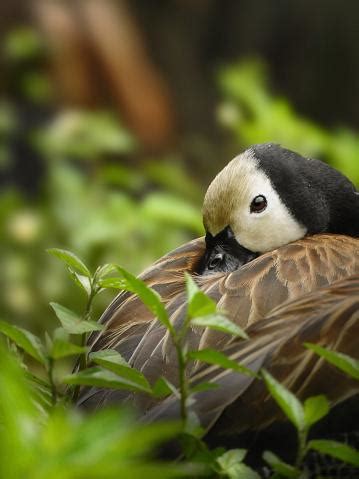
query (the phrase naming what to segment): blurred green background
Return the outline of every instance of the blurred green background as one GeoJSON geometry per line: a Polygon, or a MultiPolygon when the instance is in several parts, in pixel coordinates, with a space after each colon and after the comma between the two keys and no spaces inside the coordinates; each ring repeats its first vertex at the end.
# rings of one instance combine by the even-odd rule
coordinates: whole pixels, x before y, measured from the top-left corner
{"type": "MultiPolygon", "coordinates": [[[[37,331],[51,328],[56,320],[47,303],[55,301],[75,309],[82,309],[85,299],[78,295],[61,264],[46,254],[46,247],[61,247],[74,251],[93,268],[105,262],[115,262],[137,274],[155,259],[184,242],[202,234],[201,201],[210,179],[231,157],[251,144],[266,141],[278,142],[303,154],[323,159],[342,171],[359,185],[359,110],[357,103],[359,80],[359,55],[358,2],[321,1],[309,2],[250,0],[156,1],[73,0],[69,1],[40,0],[24,2],[3,1],[0,10],[1,58],[0,100],[0,180],[1,287],[0,314],[4,319],[37,331]]],[[[96,302],[96,315],[100,314],[112,296],[107,291],[96,302]]]]}

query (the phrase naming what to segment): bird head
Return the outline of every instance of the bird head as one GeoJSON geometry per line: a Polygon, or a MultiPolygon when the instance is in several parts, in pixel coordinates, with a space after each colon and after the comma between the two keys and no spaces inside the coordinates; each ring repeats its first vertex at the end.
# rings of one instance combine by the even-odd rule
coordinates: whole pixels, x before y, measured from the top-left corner
{"type": "Polygon", "coordinates": [[[268,143],[253,146],[233,159],[214,179],[209,186],[204,199],[203,210],[203,220],[206,232],[206,252],[202,272],[217,271],[231,271],[248,262],[257,256],[299,239],[307,235],[325,232],[359,235],[359,196],[351,182],[339,172],[319,160],[308,159],[279,145],[268,143]]]}

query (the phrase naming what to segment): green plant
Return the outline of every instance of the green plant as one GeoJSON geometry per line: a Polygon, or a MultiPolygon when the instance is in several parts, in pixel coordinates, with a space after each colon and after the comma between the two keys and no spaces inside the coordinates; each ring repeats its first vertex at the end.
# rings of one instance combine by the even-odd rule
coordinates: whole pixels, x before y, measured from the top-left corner
{"type": "Polygon", "coordinates": [[[359,138],[352,130],[343,127],[330,131],[297,113],[287,99],[273,95],[268,87],[264,65],[259,61],[251,60],[224,67],[219,71],[218,80],[224,99],[218,110],[218,116],[221,123],[232,132],[235,142],[243,148],[255,143],[270,142],[279,143],[286,147],[300,152],[304,155],[311,157],[318,157],[326,161],[347,175],[354,183],[359,184],[359,164],[357,160],[359,153],[359,138]]]}
{"type": "Polygon", "coordinates": [[[189,362],[195,360],[218,365],[224,368],[235,370],[240,373],[253,375],[254,373],[248,369],[229,359],[220,352],[209,349],[188,352],[186,342],[187,331],[191,324],[196,326],[212,328],[239,337],[247,337],[240,327],[229,320],[218,310],[215,302],[200,291],[190,275],[186,277],[188,304],[187,314],[180,329],[176,330],[170,321],[165,307],[157,293],[140,280],[121,267],[114,267],[121,276],[99,280],[99,285],[103,287],[113,287],[135,293],[164,326],[169,332],[177,353],[179,384],[178,390],[165,378],[160,378],[152,389],[143,374],[128,366],[118,353],[114,351],[108,351],[92,354],[91,359],[105,369],[94,368],[80,371],[65,379],[67,383],[74,384],[84,384],[105,387],[125,387],[156,395],[176,393],[180,399],[181,414],[184,430],[191,429],[191,425],[188,422],[188,402],[191,395],[201,389],[216,387],[216,384],[198,384],[195,389],[191,389],[186,371],[189,362]],[[123,384],[121,380],[130,379],[129,375],[134,384],[123,384]],[[122,377],[116,379],[114,374],[109,374],[108,370],[122,377]]]}
{"type": "Polygon", "coordinates": [[[85,417],[71,407],[58,405],[45,412],[39,405],[28,382],[27,374],[16,359],[0,341],[0,427],[1,431],[0,452],[0,477],[39,479],[48,479],[129,478],[140,478],[144,476],[151,478],[193,476],[199,469],[189,465],[164,462],[151,458],[151,454],[159,444],[177,434],[180,426],[174,423],[145,426],[136,424],[129,410],[105,410],[85,417]]]}
{"type": "MultiPolygon", "coordinates": [[[[346,444],[336,441],[321,439],[315,439],[308,441],[308,435],[311,427],[329,413],[329,402],[325,396],[321,395],[307,398],[303,403],[294,395],[265,370],[261,373],[271,395],[286,416],[292,423],[296,429],[298,440],[298,446],[295,464],[293,466],[284,462],[278,457],[270,451],[265,451],[262,458],[270,465],[275,473],[273,479],[279,479],[284,477],[293,478],[301,478],[306,476],[303,467],[303,463],[306,455],[312,449],[340,460],[359,467],[359,452],[353,448],[346,444]]],[[[307,346],[325,358],[329,357],[331,362],[350,375],[358,380],[359,366],[359,362],[345,355],[330,351],[316,345],[308,344],[307,346]]]]}
{"type": "MultiPolygon", "coordinates": [[[[188,328],[192,326],[211,328],[238,337],[247,338],[246,333],[222,314],[213,300],[200,291],[194,280],[187,274],[186,281],[188,308],[183,323],[179,329],[174,328],[159,295],[142,281],[121,267],[110,264],[97,268],[93,274],[83,261],[69,251],[50,248],[49,253],[59,259],[65,266],[72,280],[86,295],[87,301],[83,312],[80,316],[60,304],[50,303],[61,324],[50,337],[47,333],[45,342],[30,332],[4,321],[0,321],[0,330],[15,347],[18,363],[6,353],[3,357],[13,365],[9,367],[10,377],[13,373],[16,379],[6,376],[4,387],[9,387],[8,382],[15,381],[3,397],[3,408],[9,411],[10,393],[18,388],[27,388],[28,403],[19,406],[42,418],[40,422],[44,427],[35,440],[35,444],[43,434],[56,434],[53,428],[72,428],[75,437],[63,447],[76,449],[73,454],[82,454],[81,447],[90,447],[90,442],[80,447],[76,434],[81,435],[83,427],[95,431],[102,420],[106,422],[107,415],[114,420],[111,412],[80,420],[79,431],[71,423],[78,420],[71,407],[71,400],[76,399],[81,385],[115,389],[123,389],[148,394],[158,398],[174,394],[180,402],[181,424],[174,428],[151,426],[157,439],[166,439],[166,432],[163,437],[161,431],[167,431],[170,436],[181,433],[184,454],[201,466],[201,474],[215,474],[230,478],[259,478],[258,473],[250,469],[243,461],[246,451],[239,448],[227,451],[219,449],[210,451],[202,439],[204,432],[190,408],[191,395],[197,392],[218,387],[216,383],[199,383],[193,388],[186,372],[190,361],[199,361],[244,374],[251,375],[264,380],[271,395],[297,430],[298,442],[297,458],[294,465],[285,463],[270,451],[266,451],[263,456],[274,472],[274,478],[288,477],[299,478],[304,474],[303,463],[308,452],[312,449],[359,467],[358,452],[346,444],[322,439],[308,440],[308,434],[312,426],[329,413],[329,401],[323,396],[310,397],[302,404],[296,397],[265,370],[258,375],[214,349],[188,350],[186,339],[188,328]],[[101,325],[92,320],[92,303],[95,297],[107,288],[126,290],[136,294],[168,331],[176,349],[178,365],[178,387],[162,376],[153,384],[139,371],[129,365],[116,350],[107,350],[93,352],[88,356],[86,345],[88,334],[102,329],[101,325]],[[56,380],[54,372],[61,359],[80,355],[78,370],[70,375],[64,374],[56,380]],[[40,366],[29,368],[18,354],[22,350],[40,366]],[[64,390],[64,384],[70,385],[70,389],[64,390]],[[88,361],[95,365],[87,368],[88,361]]],[[[334,352],[317,345],[307,344],[306,346],[354,378],[359,379],[359,362],[345,355],[334,352]]],[[[80,467],[78,475],[75,466],[68,477],[81,477],[90,466],[84,462],[80,467]]],[[[56,467],[51,464],[43,467],[50,477],[57,477],[56,467]]],[[[108,478],[116,471],[117,465],[111,462],[108,467],[108,478]]],[[[17,436],[21,431],[18,423],[12,432],[16,441],[20,440],[17,436]]],[[[163,466],[171,478],[172,466],[163,466]]],[[[108,434],[112,437],[113,431],[110,427],[108,434]]],[[[33,468],[40,468],[35,460],[33,468]]],[[[64,452],[55,450],[55,455],[64,452]]],[[[132,420],[133,428],[138,428],[132,420]]]]}
{"type": "Polygon", "coordinates": [[[39,372],[26,372],[27,381],[31,387],[33,400],[47,418],[61,404],[76,399],[81,385],[94,386],[115,389],[124,389],[148,394],[159,397],[175,394],[180,398],[182,425],[177,431],[185,435],[187,444],[191,441],[195,446],[191,453],[191,457],[200,449],[206,452],[207,458],[205,463],[209,469],[223,476],[232,477],[239,471],[251,471],[243,462],[244,455],[239,456],[228,451],[228,457],[210,452],[200,439],[203,432],[194,416],[189,414],[189,400],[191,395],[200,390],[216,387],[215,384],[204,383],[191,387],[186,372],[189,361],[200,361],[236,371],[240,373],[253,375],[252,371],[231,360],[221,353],[214,350],[188,351],[186,343],[187,329],[192,325],[216,329],[238,337],[246,337],[244,331],[225,317],[217,308],[216,303],[201,292],[191,277],[187,276],[188,311],[182,327],[177,331],[170,322],[166,309],[157,293],[140,280],[121,267],[113,265],[98,267],[93,275],[83,261],[69,251],[54,248],[47,251],[63,262],[74,283],[86,293],[87,301],[83,314],[79,316],[66,307],[56,303],[50,303],[61,324],[54,332],[52,336],[46,335],[45,344],[36,336],[28,331],[5,322],[0,322],[0,331],[18,348],[26,353],[42,367],[46,375],[44,379],[39,372]],[[161,377],[152,386],[141,372],[131,367],[117,351],[108,350],[91,353],[89,359],[95,366],[87,368],[88,354],[85,344],[89,333],[103,329],[101,325],[91,320],[92,300],[105,289],[110,287],[129,291],[135,293],[169,331],[177,352],[179,381],[178,390],[167,378],[161,377]],[[80,355],[78,371],[70,375],[65,375],[56,382],[54,378],[54,372],[59,360],[65,357],[80,355]],[[71,336],[80,336],[80,344],[74,343],[71,336]],[[73,386],[72,390],[64,391],[62,384],[73,386]],[[114,270],[118,276],[107,277],[114,270]]]}
{"type": "MultiPolygon", "coordinates": [[[[139,272],[148,264],[193,236],[202,234],[203,228],[199,208],[200,189],[179,164],[164,160],[148,162],[141,171],[124,163],[121,158],[132,144],[128,142],[121,146],[121,138],[126,132],[111,115],[104,120],[102,112],[92,113],[91,121],[95,126],[78,126],[79,130],[86,130],[85,137],[93,137],[93,129],[97,128],[98,141],[91,155],[81,155],[80,151],[86,141],[69,131],[67,137],[62,131],[60,146],[51,150],[54,133],[53,126],[41,128],[42,136],[50,135],[52,139],[45,139],[49,147],[40,149],[45,156],[44,181],[36,197],[30,199],[16,187],[4,189],[0,196],[0,231],[2,238],[3,277],[4,283],[0,297],[0,312],[11,317],[15,323],[39,331],[43,328],[43,321],[49,319],[48,330],[55,324],[48,315],[47,297],[53,297],[54,301],[63,304],[72,303],[77,310],[83,307],[84,298],[81,294],[74,297],[61,267],[43,253],[49,244],[56,244],[66,249],[80,250],[87,264],[93,269],[98,264],[119,262],[132,271],[139,272]],[[186,187],[181,189],[178,182],[165,186],[160,171],[162,162],[166,163],[166,174],[174,178],[181,178],[186,187]],[[68,156],[73,149],[79,153],[74,160],[68,156]]],[[[5,140],[15,134],[20,125],[17,111],[8,114],[9,107],[0,112],[0,139],[0,151],[4,135],[4,161],[11,165],[12,159],[5,140]]],[[[100,314],[111,299],[111,292],[104,293],[97,296],[93,305],[96,317],[100,314]]],[[[87,122],[86,115],[78,115],[76,122],[87,122]]]]}

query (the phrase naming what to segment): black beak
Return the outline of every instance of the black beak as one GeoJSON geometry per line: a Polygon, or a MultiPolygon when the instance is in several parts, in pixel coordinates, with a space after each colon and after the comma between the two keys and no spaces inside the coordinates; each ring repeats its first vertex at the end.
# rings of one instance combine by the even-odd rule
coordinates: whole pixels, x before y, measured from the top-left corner
{"type": "Polygon", "coordinates": [[[218,272],[230,272],[235,270],[256,258],[259,255],[245,248],[237,242],[231,228],[228,226],[214,237],[209,233],[207,233],[205,238],[206,244],[206,250],[200,264],[198,271],[199,274],[208,274],[218,272]]]}

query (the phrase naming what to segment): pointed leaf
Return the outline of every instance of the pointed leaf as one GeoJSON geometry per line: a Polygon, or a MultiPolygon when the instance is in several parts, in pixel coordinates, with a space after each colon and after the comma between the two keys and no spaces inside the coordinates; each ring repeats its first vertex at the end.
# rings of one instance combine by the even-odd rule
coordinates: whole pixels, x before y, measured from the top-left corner
{"type": "Polygon", "coordinates": [[[190,388],[190,394],[194,394],[196,393],[203,392],[211,390],[214,390],[219,388],[219,385],[213,382],[211,382],[207,381],[209,382],[203,382],[196,385],[190,388]]]}
{"type": "Polygon", "coordinates": [[[98,285],[103,288],[111,288],[118,289],[122,290],[127,288],[127,283],[123,278],[119,277],[108,277],[110,278],[105,278],[101,279],[98,281],[98,285]]]}
{"type": "Polygon", "coordinates": [[[257,472],[242,462],[231,467],[226,473],[229,479],[261,479],[261,478],[257,472]]]}
{"type": "Polygon", "coordinates": [[[271,467],[274,471],[278,473],[282,477],[292,478],[294,479],[299,477],[300,471],[293,466],[284,462],[277,456],[273,453],[269,451],[265,451],[263,454],[263,458],[271,467]]]}
{"type": "Polygon", "coordinates": [[[80,274],[75,272],[69,267],[68,266],[68,271],[75,284],[81,288],[87,295],[89,297],[91,293],[91,282],[89,277],[80,274]]]}
{"type": "Polygon", "coordinates": [[[93,361],[99,360],[110,363],[123,366],[130,367],[129,365],[119,352],[113,349],[103,349],[105,350],[94,351],[96,352],[91,352],[89,356],[89,359],[93,361]]]}
{"type": "Polygon", "coordinates": [[[308,449],[314,449],[322,454],[326,454],[345,462],[353,465],[359,468],[359,451],[353,448],[346,444],[335,441],[329,440],[313,440],[308,443],[308,449]]]}
{"type": "Polygon", "coordinates": [[[41,363],[44,364],[47,362],[43,346],[39,338],[30,332],[25,329],[16,326],[6,322],[0,320],[0,332],[12,340],[18,347],[22,349],[28,354],[41,363]]]}
{"type": "Polygon", "coordinates": [[[187,435],[198,439],[202,438],[205,432],[204,428],[202,427],[198,416],[193,410],[189,410],[187,416],[184,426],[183,431],[183,433],[187,435]]]}
{"type": "Polygon", "coordinates": [[[189,302],[188,307],[188,315],[192,318],[200,317],[216,313],[217,307],[216,302],[201,291],[197,291],[189,302]]]}
{"type": "Polygon", "coordinates": [[[52,339],[48,333],[49,332],[45,332],[45,345],[46,351],[47,351],[51,350],[53,343],[52,339]]]}
{"type": "Polygon", "coordinates": [[[247,452],[245,449],[234,449],[226,452],[216,459],[216,461],[220,467],[220,471],[221,475],[224,475],[230,479],[260,479],[260,476],[253,470],[242,462],[247,452]]]}
{"type": "Polygon", "coordinates": [[[73,253],[69,251],[62,249],[55,248],[46,249],[48,253],[56,257],[73,269],[78,272],[90,278],[91,277],[91,273],[85,264],[73,253]]]}
{"type": "Polygon", "coordinates": [[[102,351],[90,354],[90,357],[92,361],[106,369],[113,372],[121,378],[128,380],[137,385],[141,389],[150,392],[151,388],[147,380],[143,374],[138,370],[132,367],[124,360],[120,354],[113,350],[107,351],[102,351]]]}
{"type": "Polygon", "coordinates": [[[103,278],[116,269],[116,265],[112,264],[105,264],[97,268],[95,275],[97,280],[103,279],[103,278]]]}
{"type": "Polygon", "coordinates": [[[320,395],[308,398],[304,403],[304,416],[305,422],[307,427],[309,427],[317,422],[321,419],[328,414],[330,407],[329,401],[327,399],[324,395],[320,395]]]}
{"type": "Polygon", "coordinates": [[[288,418],[295,426],[299,430],[303,430],[305,426],[304,413],[303,407],[299,400],[286,388],[282,385],[272,376],[266,371],[262,369],[262,375],[265,381],[267,387],[273,398],[277,403],[288,418]]]}
{"type": "Polygon", "coordinates": [[[120,377],[111,371],[98,367],[93,367],[68,376],[64,378],[64,382],[68,384],[94,386],[112,389],[125,390],[140,392],[150,393],[151,390],[143,387],[137,383],[135,383],[129,379],[120,377]]]}
{"type": "Polygon", "coordinates": [[[216,460],[221,467],[224,471],[228,469],[230,467],[243,461],[247,453],[247,449],[232,449],[227,451],[219,457],[216,460]]]}
{"type": "Polygon", "coordinates": [[[167,312],[164,305],[161,301],[161,299],[158,293],[149,287],[141,280],[125,270],[121,267],[117,267],[117,269],[121,274],[125,282],[125,289],[132,292],[136,294],[147,307],[158,319],[168,330],[174,332],[173,327],[169,320],[167,312]]]}
{"type": "Polygon", "coordinates": [[[305,346],[313,351],[325,359],[330,363],[334,365],[352,377],[359,380],[359,360],[351,357],[345,354],[339,352],[335,352],[328,349],[315,344],[305,343],[305,346]]]}
{"type": "Polygon", "coordinates": [[[51,406],[52,402],[52,398],[51,389],[50,385],[45,381],[38,377],[26,371],[25,376],[31,389],[32,393],[35,396],[31,399],[36,403],[39,403],[47,409],[51,406]]]}
{"type": "Polygon", "coordinates": [[[245,339],[248,338],[247,334],[236,324],[224,316],[218,313],[219,314],[215,314],[201,317],[192,318],[191,324],[202,327],[208,327],[208,328],[224,332],[231,335],[245,339]]]}
{"type": "Polygon", "coordinates": [[[103,325],[89,320],[83,320],[72,311],[65,307],[59,304],[55,303],[50,303],[50,305],[53,309],[56,315],[60,321],[65,331],[71,334],[81,334],[94,331],[100,331],[103,329],[103,325]]]}
{"type": "Polygon", "coordinates": [[[199,288],[198,286],[191,275],[187,273],[185,273],[186,285],[187,298],[189,303],[190,303],[197,292],[199,292],[199,288]]]}
{"type": "Polygon", "coordinates": [[[177,398],[179,399],[180,397],[179,393],[175,386],[169,381],[164,377],[160,377],[155,383],[152,388],[152,393],[154,397],[158,398],[162,398],[168,396],[172,394],[177,398]]]}
{"type": "Polygon", "coordinates": [[[78,355],[87,352],[87,347],[78,345],[70,342],[69,339],[69,335],[64,328],[60,327],[54,331],[53,336],[53,341],[52,346],[49,353],[50,357],[54,359],[58,359],[69,356],[78,355]]]}
{"type": "Polygon", "coordinates": [[[188,303],[188,314],[191,319],[198,316],[203,316],[216,313],[217,306],[215,301],[200,290],[198,286],[190,275],[187,272],[185,276],[186,280],[186,287],[188,303]]]}
{"type": "Polygon", "coordinates": [[[74,356],[79,355],[86,352],[87,350],[86,346],[81,346],[74,344],[67,340],[59,338],[56,338],[53,343],[52,347],[50,351],[50,357],[54,359],[59,359],[70,356],[74,356]]]}
{"type": "Polygon", "coordinates": [[[256,374],[248,368],[227,357],[226,355],[218,351],[209,348],[196,351],[190,351],[187,355],[189,359],[201,361],[206,363],[211,364],[217,365],[225,369],[229,369],[234,371],[254,377],[256,377],[256,374]]]}

